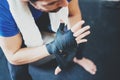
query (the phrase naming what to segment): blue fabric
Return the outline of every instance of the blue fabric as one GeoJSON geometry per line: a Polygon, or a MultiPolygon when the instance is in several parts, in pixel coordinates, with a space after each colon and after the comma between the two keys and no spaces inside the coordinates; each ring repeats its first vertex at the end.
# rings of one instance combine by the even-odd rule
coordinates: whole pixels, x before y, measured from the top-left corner
{"type": "Polygon", "coordinates": [[[82,68],[83,67],[76,65],[78,64],[73,64],[66,69],[62,70],[62,72],[57,75],[54,75],[54,71],[57,65],[55,61],[54,60],[46,64],[39,66],[37,66],[29,65],[29,69],[32,79],[33,80],[81,80],[82,77],[85,77],[86,78],[85,76],[87,75],[87,79],[85,79],[86,80],[88,79],[89,80],[89,78],[92,76],[87,72],[82,68]]]}
{"type": "Polygon", "coordinates": [[[32,80],[28,72],[28,64],[24,65],[18,65],[18,66],[10,64],[11,63],[8,63],[9,73],[10,71],[10,76],[12,80],[32,80]]]}
{"type": "Polygon", "coordinates": [[[9,74],[9,72],[6,59],[1,48],[0,49],[0,80],[11,80],[9,74]]]}
{"type": "MultiPolygon", "coordinates": [[[[0,0],[0,36],[3,36],[8,37],[16,35],[18,32],[19,34],[19,29],[18,29],[16,24],[10,12],[9,7],[7,0],[0,0]]],[[[42,12],[37,10],[30,5],[29,6],[31,11],[34,18],[35,19],[36,19],[41,16],[42,12]]]]}
{"type": "Polygon", "coordinates": [[[0,2],[0,36],[6,36],[4,37],[12,36],[18,33],[19,31],[17,27],[16,26],[14,19],[12,17],[11,13],[10,13],[8,4],[6,0],[0,0],[1,4],[0,2]]]}
{"type": "Polygon", "coordinates": [[[67,0],[69,2],[72,0],[67,0]]]}

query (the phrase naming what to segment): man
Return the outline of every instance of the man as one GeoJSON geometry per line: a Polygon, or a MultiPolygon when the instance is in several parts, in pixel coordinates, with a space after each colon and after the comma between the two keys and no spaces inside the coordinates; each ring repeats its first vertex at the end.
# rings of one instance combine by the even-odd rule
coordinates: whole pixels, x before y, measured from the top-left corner
{"type": "MultiPolygon", "coordinates": [[[[39,46],[37,47],[30,48],[24,47],[26,48],[21,48],[22,44],[22,37],[18,28],[15,21],[14,20],[10,12],[8,4],[6,0],[2,0],[0,4],[1,7],[0,10],[4,12],[0,12],[1,15],[0,20],[0,31],[1,39],[0,44],[1,42],[1,47],[3,50],[5,54],[7,59],[11,64],[9,66],[11,70],[10,73],[11,71],[12,76],[17,76],[16,73],[12,72],[15,68],[19,67],[21,71],[23,70],[21,69],[27,69],[27,66],[28,65],[23,65],[24,64],[31,63],[39,60],[45,57],[50,55],[50,54],[47,48],[46,49],[46,45],[39,46]],[[16,67],[15,65],[21,65],[16,67]],[[10,46],[13,45],[14,43],[14,46],[10,46]],[[4,10],[6,11],[3,11],[4,10]]],[[[90,27],[86,27],[82,29],[81,28],[81,27],[84,22],[79,22],[81,19],[81,18],[78,6],[77,0],[74,0],[69,3],[69,5],[68,6],[68,1],[64,0],[58,0],[60,1],[54,0],[46,1],[38,0],[31,0],[33,1],[26,0],[22,0],[23,2],[30,3],[29,5],[31,10],[31,12],[35,20],[37,21],[37,20],[40,16],[43,13],[40,11],[51,12],[57,11],[62,7],[69,6],[69,11],[70,25],[72,26],[71,30],[76,38],[75,39],[77,43],[77,44],[82,43],[88,41],[85,39],[81,39],[83,38],[89,34],[91,32],[87,31],[89,28],[90,27]],[[74,25],[77,21],[79,23],[75,24],[77,25],[74,25]]],[[[94,64],[88,60],[84,58],[85,59],[80,59],[87,62],[94,66],[94,64]]],[[[14,79],[18,79],[23,80],[28,79],[27,77],[22,79],[20,79],[20,77],[14,77],[14,79]]],[[[25,72],[26,76],[29,76],[26,70],[20,73],[24,73],[25,72]]],[[[90,72],[94,74],[96,70],[91,72],[91,67],[88,71],[90,70],[90,72]]],[[[78,61],[75,57],[74,62],[78,63],[78,61]]],[[[88,68],[85,67],[86,71],[88,68]]],[[[23,76],[25,76],[25,75],[21,75],[21,77],[23,76]]],[[[80,64],[84,67],[84,65],[80,64]]],[[[17,69],[16,69],[17,71],[19,70],[17,69]]]]}

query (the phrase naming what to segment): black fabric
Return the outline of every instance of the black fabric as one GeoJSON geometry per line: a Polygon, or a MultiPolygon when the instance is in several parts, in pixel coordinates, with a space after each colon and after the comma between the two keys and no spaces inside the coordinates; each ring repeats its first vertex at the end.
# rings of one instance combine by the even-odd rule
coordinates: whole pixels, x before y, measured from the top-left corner
{"type": "Polygon", "coordinates": [[[61,23],[59,28],[56,34],[56,36],[54,40],[55,41],[53,41],[45,46],[47,47],[47,48],[50,54],[54,54],[60,52],[61,49],[62,51],[72,47],[72,48],[77,46],[77,44],[75,40],[75,36],[74,38],[73,34],[71,30],[69,30],[65,32],[63,30],[64,26],[65,25],[61,23]]]}
{"type": "Polygon", "coordinates": [[[36,20],[35,21],[40,31],[43,31],[50,32],[54,33],[51,28],[50,21],[48,13],[43,12],[41,16],[39,16],[41,17],[36,20]]]}
{"type": "Polygon", "coordinates": [[[83,57],[83,53],[86,43],[82,43],[78,45],[77,48],[76,55],[74,56],[78,59],[82,59],[83,57]]]}
{"type": "MultiPolygon", "coordinates": [[[[75,57],[77,50],[77,48],[72,48],[68,49],[62,52],[62,54],[64,54],[62,57],[62,61],[64,62],[57,66],[59,66],[63,71],[63,69],[67,69],[69,65],[70,67],[73,63],[73,58],[75,57]],[[61,66],[61,64],[62,64],[62,65],[61,66]]],[[[58,63],[60,63],[59,61],[58,63]]]]}

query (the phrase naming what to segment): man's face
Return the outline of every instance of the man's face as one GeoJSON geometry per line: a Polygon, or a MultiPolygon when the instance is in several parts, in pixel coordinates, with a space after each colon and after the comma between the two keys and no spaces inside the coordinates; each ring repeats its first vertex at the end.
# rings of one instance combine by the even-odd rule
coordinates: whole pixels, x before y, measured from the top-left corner
{"type": "Polygon", "coordinates": [[[68,1],[66,0],[29,0],[29,1],[36,9],[47,12],[54,12],[58,11],[61,7],[65,7],[68,6],[68,1]]]}

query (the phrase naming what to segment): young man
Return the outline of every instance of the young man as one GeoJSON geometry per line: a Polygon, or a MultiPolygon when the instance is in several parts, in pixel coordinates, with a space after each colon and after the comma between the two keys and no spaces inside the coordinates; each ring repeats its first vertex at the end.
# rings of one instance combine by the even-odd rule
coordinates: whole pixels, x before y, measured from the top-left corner
{"type": "MultiPolygon", "coordinates": [[[[27,65],[22,65],[24,64],[26,64],[34,62],[39,60],[45,57],[50,55],[50,54],[47,48],[46,49],[46,45],[38,46],[39,47],[26,48],[28,47],[21,48],[23,42],[22,37],[15,21],[9,9],[9,5],[6,0],[2,0],[0,4],[1,7],[0,8],[1,12],[0,10],[0,33],[1,37],[0,42],[1,47],[3,50],[7,59],[11,64],[8,66],[10,67],[12,76],[14,76],[17,74],[13,72],[15,68],[19,67],[22,72],[22,67],[24,70],[24,71],[21,73],[26,72],[27,75],[27,71],[25,69],[25,66],[27,70],[27,65]],[[16,67],[15,65],[21,65],[16,67]]],[[[26,3],[30,3],[29,6],[29,7],[34,18],[37,24],[37,20],[43,13],[44,12],[55,12],[62,8],[63,7],[69,6],[69,16],[71,28],[70,30],[72,31],[74,36],[76,37],[75,39],[77,43],[77,44],[82,43],[88,41],[85,39],[81,39],[83,38],[89,34],[91,32],[87,31],[90,28],[87,26],[83,28],[81,28],[81,27],[84,22],[82,21],[81,23],[81,18],[77,0],[72,0],[68,5],[68,1],[64,0],[31,0],[33,1],[25,0],[21,0],[26,3]],[[74,25],[75,24],[77,25],[74,25]]],[[[89,60],[85,58],[83,58],[80,60],[74,58],[73,62],[77,63],[82,66],[88,71],[92,74],[95,74],[96,70],[96,66],[89,60]]],[[[57,68],[55,73],[56,75],[59,71],[57,68]]],[[[18,77],[17,79],[15,76],[14,80],[21,79],[18,77]]],[[[15,70],[19,71],[18,69],[15,70]]],[[[24,78],[23,78],[24,80],[26,79],[24,78]]],[[[29,79],[27,78],[26,78],[27,80],[29,79]]]]}

